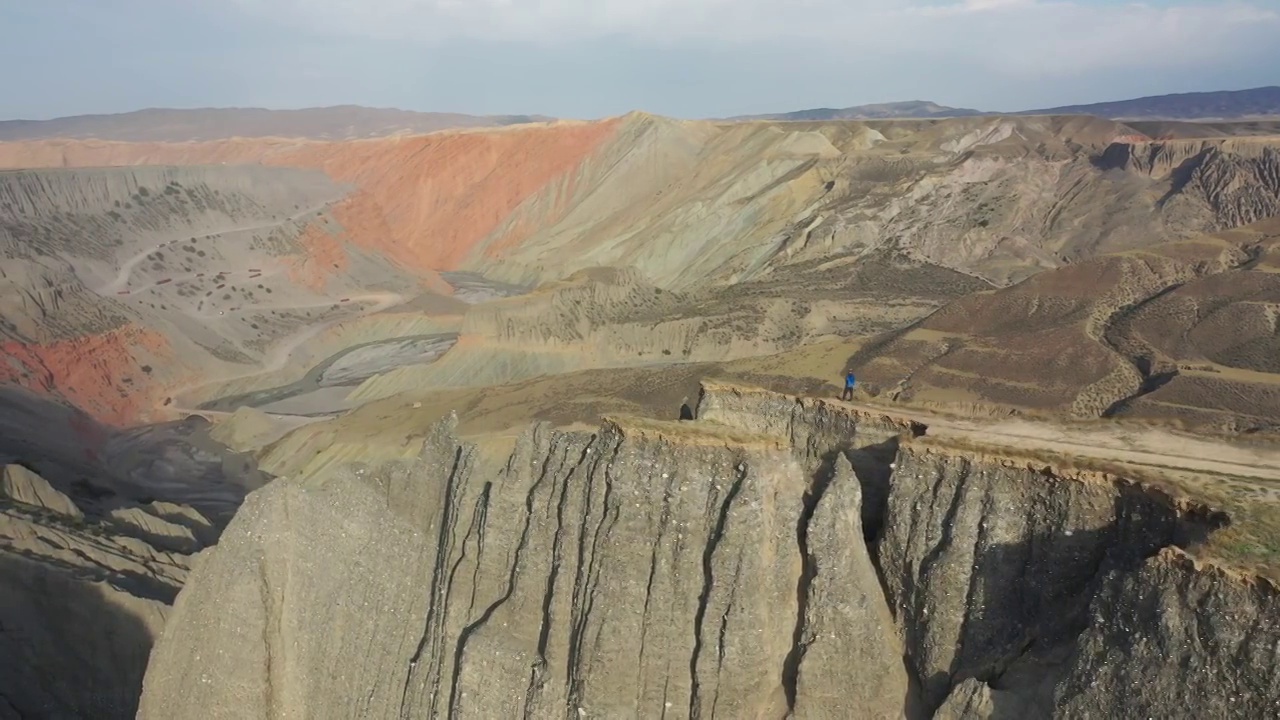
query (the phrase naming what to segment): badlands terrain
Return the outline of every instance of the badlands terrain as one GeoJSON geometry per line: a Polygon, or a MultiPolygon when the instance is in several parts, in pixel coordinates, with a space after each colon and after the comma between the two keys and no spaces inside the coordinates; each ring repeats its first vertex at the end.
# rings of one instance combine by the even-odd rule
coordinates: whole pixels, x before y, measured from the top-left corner
{"type": "Polygon", "coordinates": [[[206,137],[204,129],[116,139],[65,137],[0,142],[0,322],[4,482],[0,502],[0,717],[828,717],[832,718],[1267,717],[1280,714],[1275,660],[1280,634],[1280,494],[1280,121],[1116,121],[1081,114],[844,121],[685,121],[634,113],[593,122],[561,121],[328,140],[305,128],[268,137],[206,137]],[[860,379],[854,402],[837,400],[848,369],[860,379]]]}

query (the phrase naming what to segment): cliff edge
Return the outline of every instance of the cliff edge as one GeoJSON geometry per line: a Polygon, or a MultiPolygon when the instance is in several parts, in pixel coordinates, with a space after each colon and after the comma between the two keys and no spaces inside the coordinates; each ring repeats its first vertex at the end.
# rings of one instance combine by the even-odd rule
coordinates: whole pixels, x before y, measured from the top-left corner
{"type": "Polygon", "coordinates": [[[1113,476],[1065,471],[921,442],[926,426],[833,403],[707,383],[692,422],[609,418],[594,432],[566,432],[539,423],[522,434],[508,455],[457,442],[453,417],[440,424],[416,460],[277,481],[251,494],[216,548],[199,556],[148,667],[139,717],[651,717],[1257,717],[1280,700],[1266,651],[1280,640],[1267,614],[1275,592],[1269,583],[1196,563],[1186,553],[1229,519],[1216,511],[1113,476]],[[1230,696],[1208,681],[1220,672],[1230,677],[1230,696]]]}

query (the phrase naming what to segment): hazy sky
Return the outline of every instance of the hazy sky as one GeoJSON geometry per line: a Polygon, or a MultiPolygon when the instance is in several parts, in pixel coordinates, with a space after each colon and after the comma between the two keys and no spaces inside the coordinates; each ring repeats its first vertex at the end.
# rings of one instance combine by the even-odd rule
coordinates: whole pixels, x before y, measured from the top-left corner
{"type": "Polygon", "coordinates": [[[600,117],[638,109],[681,117],[709,117],[915,99],[989,110],[1015,110],[1185,91],[1243,88],[1280,83],[1280,0],[849,0],[0,0],[0,118],[40,118],[156,107],[255,106],[277,108],[345,104],[476,113],[539,113],[564,117],[600,117]]]}

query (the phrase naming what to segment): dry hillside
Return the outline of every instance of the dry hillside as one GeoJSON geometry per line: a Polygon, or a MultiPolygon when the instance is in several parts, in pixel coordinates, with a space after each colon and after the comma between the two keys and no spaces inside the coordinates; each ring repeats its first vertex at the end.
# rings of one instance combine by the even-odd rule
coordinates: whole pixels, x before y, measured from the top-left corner
{"type": "MultiPolygon", "coordinates": [[[[344,142],[242,138],[215,142],[151,143],[63,140],[0,144],[0,166],[28,169],[4,174],[0,223],[12,248],[6,269],[11,380],[60,395],[111,421],[129,421],[170,405],[183,410],[225,395],[266,404],[299,395],[286,412],[339,409],[411,388],[480,386],[587,368],[727,360],[787,351],[817,340],[895,333],[970,293],[1009,286],[1034,293],[1024,280],[1046,270],[1081,268],[1090,258],[1191,239],[1280,213],[1280,141],[1251,127],[1234,136],[1227,124],[1180,130],[1180,140],[1156,140],[1132,126],[1085,117],[1008,117],[786,124],[684,122],[636,113],[595,123],[563,123],[344,142]],[[353,344],[422,338],[333,382],[307,372],[353,344]],[[432,337],[455,332],[458,341],[436,363],[432,337]],[[483,302],[541,285],[533,295],[483,302]]],[[[1122,398],[1108,396],[1104,407],[1083,399],[1083,411],[1101,414],[1122,398]]],[[[884,385],[892,375],[873,370],[869,377],[884,385]]]]}
{"type": "Polygon", "coordinates": [[[1124,123],[1076,115],[825,122],[686,122],[636,113],[616,118],[337,141],[275,137],[153,143],[69,138],[0,143],[0,573],[11,592],[0,604],[0,715],[122,717],[746,717],[1186,717],[1254,718],[1280,703],[1274,670],[1280,553],[1279,367],[1280,137],[1267,123],[1124,123]],[[838,401],[840,378],[852,368],[860,378],[853,402],[838,401]]]}
{"type": "Polygon", "coordinates": [[[850,358],[866,379],[897,401],[960,406],[968,403],[1089,417],[1125,415],[1198,421],[1226,430],[1272,429],[1280,415],[1270,345],[1274,343],[1275,246],[1280,237],[1280,222],[1272,219],[1234,231],[1100,257],[1030,278],[1014,287],[972,295],[951,304],[916,325],[870,341],[850,358]]]}

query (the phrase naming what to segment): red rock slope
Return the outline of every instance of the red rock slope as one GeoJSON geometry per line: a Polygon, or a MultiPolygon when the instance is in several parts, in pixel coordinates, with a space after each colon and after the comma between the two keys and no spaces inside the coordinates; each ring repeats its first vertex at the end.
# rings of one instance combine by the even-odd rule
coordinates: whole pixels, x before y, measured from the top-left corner
{"type": "Polygon", "coordinates": [[[575,168],[616,133],[619,118],[589,123],[563,123],[471,132],[457,132],[345,142],[318,142],[278,139],[247,139],[194,143],[131,143],[61,140],[0,144],[0,168],[120,166],[124,165],[253,163],[322,169],[334,179],[353,184],[359,191],[334,211],[355,244],[378,251],[408,267],[422,271],[455,269],[481,240],[506,220],[522,202],[575,168]]]}

